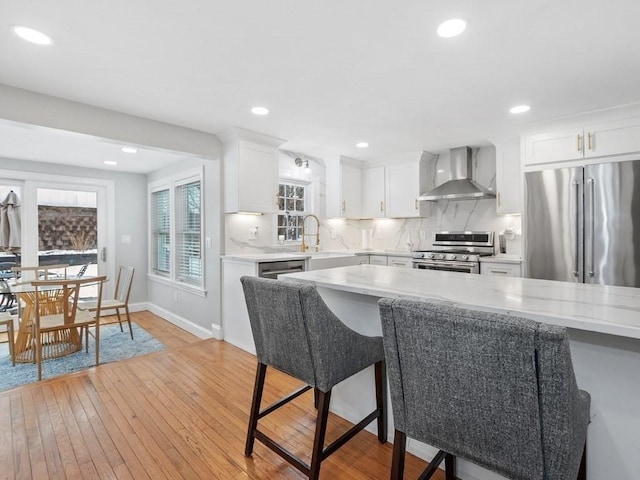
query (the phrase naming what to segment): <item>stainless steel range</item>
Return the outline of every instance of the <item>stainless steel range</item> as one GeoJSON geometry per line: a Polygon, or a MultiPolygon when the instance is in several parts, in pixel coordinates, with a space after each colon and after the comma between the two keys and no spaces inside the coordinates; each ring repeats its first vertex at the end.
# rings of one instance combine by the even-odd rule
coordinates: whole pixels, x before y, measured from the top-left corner
{"type": "Polygon", "coordinates": [[[413,267],[421,269],[449,271],[478,274],[480,273],[480,257],[494,255],[494,232],[473,232],[467,231],[461,232],[443,231],[434,233],[432,250],[420,251],[413,252],[413,267]]]}

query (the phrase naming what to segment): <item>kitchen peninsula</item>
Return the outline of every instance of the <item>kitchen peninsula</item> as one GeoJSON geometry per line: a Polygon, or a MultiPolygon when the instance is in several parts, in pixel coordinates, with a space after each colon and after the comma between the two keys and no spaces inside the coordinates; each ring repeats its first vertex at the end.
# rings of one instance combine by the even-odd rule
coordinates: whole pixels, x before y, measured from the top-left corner
{"type": "MultiPolygon", "coordinates": [[[[366,335],[381,335],[377,300],[382,297],[430,300],[520,316],[569,328],[572,355],[578,386],[591,394],[591,423],[589,427],[587,445],[588,478],[635,478],[640,468],[637,446],[640,442],[640,299],[640,289],[517,278],[495,277],[367,265],[359,265],[279,276],[280,280],[315,285],[327,304],[345,324],[366,335]]],[[[372,406],[363,402],[362,392],[372,387],[370,375],[361,374],[338,386],[332,399],[334,412],[352,421],[372,406]]],[[[504,478],[461,460],[458,475],[462,479],[500,479],[504,478]]],[[[436,451],[430,447],[412,442],[408,449],[425,458],[430,458],[436,451]]]]}

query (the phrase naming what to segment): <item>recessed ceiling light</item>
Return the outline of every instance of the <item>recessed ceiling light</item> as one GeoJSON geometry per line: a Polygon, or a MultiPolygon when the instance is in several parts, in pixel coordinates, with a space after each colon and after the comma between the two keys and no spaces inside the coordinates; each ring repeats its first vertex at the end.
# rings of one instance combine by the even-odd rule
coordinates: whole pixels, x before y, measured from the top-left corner
{"type": "Polygon", "coordinates": [[[103,164],[112,166],[114,165],[116,165],[119,164],[115,161],[112,161],[108,160],[103,162],[105,163],[103,164]]]}
{"type": "Polygon", "coordinates": [[[37,30],[28,27],[16,25],[12,27],[14,33],[24,40],[40,45],[49,45],[53,43],[52,39],[47,35],[37,30]]]}
{"type": "Polygon", "coordinates": [[[122,147],[121,150],[122,152],[127,153],[136,153],[139,151],[135,148],[131,147],[122,147]]]}
{"type": "Polygon", "coordinates": [[[358,142],[356,145],[357,148],[362,148],[360,149],[366,148],[370,145],[366,142],[358,142]]]}
{"type": "Polygon", "coordinates": [[[515,106],[510,109],[509,112],[513,114],[517,114],[524,113],[530,110],[530,106],[528,105],[518,105],[520,106],[515,106]]]}
{"type": "Polygon", "coordinates": [[[437,33],[440,37],[449,38],[454,37],[459,35],[465,30],[466,26],[466,22],[461,19],[451,19],[442,23],[438,26],[437,33]]]}
{"type": "Polygon", "coordinates": [[[257,106],[251,109],[251,112],[256,115],[267,115],[269,112],[268,108],[257,106]]]}

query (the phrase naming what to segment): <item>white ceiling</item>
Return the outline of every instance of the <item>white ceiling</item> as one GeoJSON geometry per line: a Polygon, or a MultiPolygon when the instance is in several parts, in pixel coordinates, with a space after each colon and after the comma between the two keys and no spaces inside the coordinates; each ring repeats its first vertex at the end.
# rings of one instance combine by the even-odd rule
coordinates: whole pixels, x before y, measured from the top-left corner
{"type": "MultiPolygon", "coordinates": [[[[306,0],[181,0],[116,0],[92,2],[73,0],[25,0],[0,2],[0,83],[215,134],[234,125],[288,140],[285,149],[318,156],[331,152],[365,160],[422,149],[437,153],[459,145],[486,146],[488,139],[531,123],[640,101],[640,3],[636,0],[457,0],[440,1],[326,0],[317,3],[306,0]],[[20,41],[9,28],[16,23],[38,28],[54,38],[54,46],[40,47],[20,41]],[[454,17],[466,18],[468,27],[461,37],[442,40],[434,33],[439,22],[454,17]],[[529,103],[532,111],[518,117],[508,114],[510,106],[529,103]],[[255,105],[267,106],[272,114],[255,118],[248,110],[255,105]],[[355,149],[356,141],[369,141],[369,150],[355,149]]],[[[67,143],[68,138],[49,143],[39,154],[63,163],[74,147],[84,155],[92,155],[91,137],[67,143]]],[[[0,125],[0,156],[29,158],[36,142],[26,133],[19,142],[0,125]]],[[[109,155],[96,146],[95,155],[109,155]]]]}

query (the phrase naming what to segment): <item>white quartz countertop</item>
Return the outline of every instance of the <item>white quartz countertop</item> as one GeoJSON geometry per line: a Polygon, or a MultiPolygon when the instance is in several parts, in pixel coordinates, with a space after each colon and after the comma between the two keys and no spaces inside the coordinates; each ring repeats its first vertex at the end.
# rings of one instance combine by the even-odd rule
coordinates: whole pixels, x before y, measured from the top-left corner
{"type": "Polygon", "coordinates": [[[411,257],[413,252],[405,251],[394,251],[390,250],[386,251],[344,250],[346,251],[331,251],[309,252],[292,252],[270,253],[234,254],[222,255],[222,260],[228,260],[254,263],[272,261],[305,259],[313,257],[335,257],[361,255],[377,255],[402,256],[411,257]]]}
{"type": "Polygon", "coordinates": [[[518,255],[508,254],[500,254],[493,256],[483,256],[479,259],[481,263],[485,262],[506,263],[515,264],[519,264],[522,262],[522,258],[518,255]]]}
{"type": "Polygon", "coordinates": [[[433,300],[498,312],[515,314],[538,321],[578,329],[640,339],[640,289],[625,287],[617,287],[510,277],[502,277],[369,265],[358,265],[282,275],[278,278],[283,281],[298,282],[353,293],[382,297],[433,300]]]}
{"type": "Polygon", "coordinates": [[[225,261],[229,260],[253,263],[268,261],[293,260],[309,258],[310,255],[300,252],[284,252],[280,253],[267,253],[245,254],[231,254],[222,256],[222,260],[225,261]]]}

